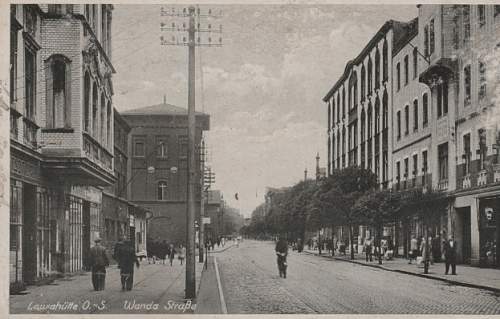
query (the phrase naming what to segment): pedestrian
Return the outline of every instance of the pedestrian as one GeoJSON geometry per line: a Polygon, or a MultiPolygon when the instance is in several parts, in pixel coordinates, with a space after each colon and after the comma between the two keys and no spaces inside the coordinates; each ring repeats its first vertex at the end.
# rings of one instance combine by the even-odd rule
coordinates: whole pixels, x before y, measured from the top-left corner
{"type": "Polygon", "coordinates": [[[159,251],[159,255],[162,264],[166,264],[166,259],[168,254],[169,246],[166,241],[167,240],[163,240],[161,244],[160,243],[159,251]]]}
{"type": "Polygon", "coordinates": [[[411,240],[410,243],[410,249],[409,260],[409,264],[411,264],[411,262],[414,258],[416,260],[418,253],[418,242],[414,235],[413,235],[411,240]]]}
{"type": "Polygon", "coordinates": [[[174,265],[173,264],[173,260],[175,257],[176,251],[173,244],[170,244],[169,254],[169,258],[170,266],[174,265]]]}
{"type": "Polygon", "coordinates": [[[135,263],[138,269],[140,265],[136,255],[135,250],[130,240],[126,240],[119,251],[118,258],[119,262],[121,281],[122,287],[122,291],[130,291],[133,286],[134,264],[135,263]]]}
{"type": "Polygon", "coordinates": [[[179,248],[179,252],[178,259],[180,260],[180,264],[183,265],[183,262],[185,258],[186,254],[186,248],[181,244],[179,248]]]}
{"type": "Polygon", "coordinates": [[[298,238],[297,243],[297,249],[300,254],[303,250],[303,242],[301,238],[298,238]]]}
{"type": "Polygon", "coordinates": [[[371,237],[367,237],[366,239],[365,237],[364,247],[366,259],[366,262],[370,261],[371,263],[372,259],[372,242],[371,237]]]}
{"type": "Polygon", "coordinates": [[[95,291],[104,290],[105,284],[106,271],[106,267],[109,266],[109,261],[106,253],[106,249],[101,245],[101,241],[100,237],[95,239],[95,244],[90,250],[90,262],[92,273],[92,283],[95,291]]]}
{"type": "Polygon", "coordinates": [[[385,256],[388,249],[388,242],[386,238],[383,238],[381,241],[381,245],[382,255],[385,256]]]}
{"type": "Polygon", "coordinates": [[[429,236],[428,239],[428,258],[431,265],[435,264],[434,263],[434,256],[432,252],[433,252],[433,241],[431,236],[429,236]]]}
{"type": "Polygon", "coordinates": [[[444,252],[445,262],[445,275],[448,275],[449,269],[451,264],[452,274],[452,275],[456,275],[456,248],[457,244],[452,235],[451,234],[449,238],[444,244],[444,249],[443,247],[444,252]]]}
{"type": "Polygon", "coordinates": [[[433,261],[436,262],[440,262],[441,260],[441,243],[440,236],[438,233],[432,240],[431,248],[432,250],[433,261]]]}
{"type": "Polygon", "coordinates": [[[113,256],[112,256],[114,260],[118,261],[119,252],[120,250],[123,246],[126,239],[126,237],[125,236],[121,236],[118,241],[115,245],[113,251],[113,256]]]}

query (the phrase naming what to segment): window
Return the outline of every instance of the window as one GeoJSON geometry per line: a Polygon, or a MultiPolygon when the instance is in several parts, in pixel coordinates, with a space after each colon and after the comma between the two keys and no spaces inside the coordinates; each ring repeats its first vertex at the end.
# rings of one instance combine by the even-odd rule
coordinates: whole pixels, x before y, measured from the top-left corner
{"type": "Polygon", "coordinates": [[[418,51],[417,47],[414,47],[413,52],[413,78],[415,79],[417,77],[418,69],[418,51]]]}
{"type": "Polygon", "coordinates": [[[486,161],[487,150],[486,137],[486,130],[482,128],[478,130],[479,145],[479,149],[477,152],[479,156],[479,165],[478,170],[483,170],[487,168],[485,167],[486,161]]]}
{"type": "Polygon", "coordinates": [[[423,110],[422,109],[423,116],[423,127],[426,127],[428,123],[428,97],[427,93],[424,93],[423,95],[422,102],[423,106],[422,104],[423,110]]]}
{"type": "Polygon", "coordinates": [[[36,70],[36,54],[32,51],[26,47],[25,52],[25,105],[26,117],[31,120],[35,122],[36,100],[36,81],[37,77],[36,70]]]}
{"type": "Polygon", "coordinates": [[[164,136],[157,136],[156,139],[157,153],[157,157],[160,158],[166,158],[168,153],[168,149],[167,138],[164,136]]]}
{"type": "Polygon", "coordinates": [[[89,132],[90,130],[90,89],[91,83],[90,76],[88,72],[85,72],[84,81],[84,116],[83,120],[84,122],[84,131],[89,132]]]}
{"type": "Polygon", "coordinates": [[[178,138],[179,156],[179,157],[183,158],[187,158],[188,152],[188,136],[184,135],[179,135],[178,138]]]}
{"type": "Polygon", "coordinates": [[[378,97],[377,96],[375,103],[375,134],[381,133],[380,132],[380,101],[378,97]]]}
{"type": "Polygon", "coordinates": [[[366,94],[366,73],[364,65],[363,64],[361,71],[361,101],[364,101],[366,94]]]}
{"type": "Polygon", "coordinates": [[[437,107],[438,117],[445,116],[448,112],[448,90],[447,83],[443,81],[441,81],[437,86],[437,107]]]}
{"type": "Polygon", "coordinates": [[[336,98],[332,97],[331,104],[331,128],[335,122],[335,99],[336,98]]]}
{"type": "Polygon", "coordinates": [[[383,104],[383,128],[384,130],[388,128],[388,96],[386,91],[384,91],[383,100],[382,98],[383,104]]]}
{"type": "Polygon", "coordinates": [[[463,154],[462,156],[464,161],[463,172],[464,175],[468,175],[470,172],[471,153],[470,148],[470,133],[463,135],[463,154]]]}
{"type": "MultiPolygon", "coordinates": [[[[111,131],[112,133],[111,122],[111,118],[112,112],[111,103],[109,100],[107,104],[106,124],[107,144],[109,146],[113,145],[111,138],[112,136],[111,131]]],[[[123,143],[125,152],[127,149],[127,143],[126,138],[127,138],[126,134],[123,135],[124,142],[123,143]]]]}
{"type": "Polygon", "coordinates": [[[435,38],[434,23],[434,19],[432,19],[430,20],[429,31],[429,43],[430,41],[429,48],[430,52],[429,53],[431,56],[434,52],[435,48],[435,38]]]}
{"type": "Polygon", "coordinates": [[[17,38],[18,33],[17,29],[11,29],[10,36],[10,99],[11,103],[17,100],[17,60],[18,50],[17,46],[18,42],[18,36],[17,38]]]}
{"type": "Polygon", "coordinates": [[[343,88],[342,93],[342,116],[344,119],[346,115],[345,100],[345,88],[343,88]]]}
{"type": "Polygon", "coordinates": [[[407,54],[404,58],[404,64],[405,80],[405,85],[408,85],[409,79],[409,58],[407,54]]]}
{"type": "Polygon", "coordinates": [[[410,159],[406,158],[404,160],[404,178],[407,179],[409,178],[409,160],[410,159]]]}
{"type": "Polygon", "coordinates": [[[380,88],[380,53],[378,47],[377,48],[375,56],[375,87],[376,89],[380,88]]]}
{"type": "Polygon", "coordinates": [[[397,91],[399,91],[401,86],[401,76],[400,63],[398,62],[396,66],[397,78],[397,91]]]}
{"type": "Polygon", "coordinates": [[[373,69],[371,57],[370,55],[368,62],[368,94],[371,94],[373,89],[373,83],[372,79],[373,73],[373,69]]]}
{"type": "Polygon", "coordinates": [[[401,166],[399,161],[397,161],[396,164],[396,174],[397,186],[399,190],[399,186],[401,178],[401,166]]]}
{"type": "Polygon", "coordinates": [[[96,83],[93,84],[92,97],[92,127],[93,137],[98,140],[98,136],[99,132],[98,127],[99,129],[98,122],[98,107],[99,109],[98,102],[98,91],[96,83]]]}
{"type": "Polygon", "coordinates": [[[495,17],[500,14],[500,5],[494,5],[494,15],[495,17]]]}
{"type": "Polygon", "coordinates": [[[397,111],[397,138],[398,140],[401,139],[401,111],[397,111]]]}
{"type": "Polygon", "coordinates": [[[405,135],[408,135],[409,133],[409,105],[406,105],[404,111],[405,109],[405,135]]]}
{"type": "Polygon", "coordinates": [[[425,45],[424,52],[424,53],[427,58],[430,54],[429,53],[429,28],[427,24],[424,28],[424,47],[425,45]]]}
{"type": "Polygon", "coordinates": [[[418,129],[418,99],[415,99],[413,103],[413,129],[415,133],[418,129]]]}
{"type": "Polygon", "coordinates": [[[160,181],[159,183],[158,181],[158,186],[157,191],[158,191],[157,195],[157,199],[160,200],[166,200],[167,198],[167,183],[164,181],[160,181]]]}
{"type": "Polygon", "coordinates": [[[364,109],[361,112],[361,142],[363,143],[365,141],[366,137],[366,133],[365,129],[366,123],[366,117],[364,109]]]}
{"type": "Polygon", "coordinates": [[[337,122],[339,122],[341,118],[340,115],[340,95],[341,94],[337,93],[337,122]]]}
{"type": "Polygon", "coordinates": [[[445,180],[448,178],[448,143],[445,143],[438,146],[438,157],[439,175],[439,179],[440,181],[445,180]]]}
{"type": "Polygon", "coordinates": [[[135,137],[134,140],[134,156],[137,157],[144,157],[145,155],[145,139],[142,137],[135,137]]]}
{"type": "Polygon", "coordinates": [[[466,65],[464,69],[464,106],[467,106],[471,104],[471,67],[470,65],[466,65]]]}
{"type": "Polygon", "coordinates": [[[349,80],[349,92],[348,90],[349,98],[349,109],[350,111],[357,107],[357,73],[353,72],[349,80]]]}
{"type": "Polygon", "coordinates": [[[425,185],[426,183],[426,176],[428,167],[427,156],[427,151],[423,151],[422,154],[422,185],[425,185]]]}
{"type": "Polygon", "coordinates": [[[481,100],[485,98],[486,96],[487,81],[486,80],[486,67],[484,63],[485,62],[479,61],[479,99],[481,100]]]}
{"type": "Polygon", "coordinates": [[[477,12],[478,16],[478,20],[479,26],[480,28],[484,26],[486,22],[485,7],[485,5],[478,5],[477,7],[478,11],[477,12]]]}
{"type": "Polygon", "coordinates": [[[328,106],[328,130],[330,130],[332,126],[331,121],[331,104],[329,101],[328,106]]]}
{"type": "MultiPolygon", "coordinates": [[[[417,154],[413,154],[413,173],[412,171],[413,178],[417,177],[418,173],[418,156],[417,154]]],[[[415,183],[412,185],[415,186],[415,183]]]]}
{"type": "Polygon", "coordinates": [[[384,39],[383,48],[383,80],[384,82],[387,81],[388,77],[388,46],[387,41],[388,40],[384,39]]]}
{"type": "Polygon", "coordinates": [[[100,108],[100,116],[101,114],[100,123],[100,139],[102,144],[105,145],[107,141],[106,128],[106,123],[107,125],[106,118],[106,101],[104,93],[101,93],[100,108]]]}
{"type": "Polygon", "coordinates": [[[463,5],[462,9],[463,13],[463,30],[464,34],[463,35],[463,39],[464,43],[468,41],[470,38],[471,29],[470,26],[470,5],[463,5]]]}

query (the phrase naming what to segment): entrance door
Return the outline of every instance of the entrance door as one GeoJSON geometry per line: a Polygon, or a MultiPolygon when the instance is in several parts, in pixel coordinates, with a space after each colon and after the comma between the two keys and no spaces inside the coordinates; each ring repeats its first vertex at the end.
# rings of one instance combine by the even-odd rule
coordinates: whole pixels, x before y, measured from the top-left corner
{"type": "Polygon", "coordinates": [[[23,183],[23,212],[24,226],[22,247],[23,245],[22,254],[23,261],[22,265],[24,282],[28,283],[32,283],[36,280],[37,267],[36,236],[37,232],[36,227],[36,187],[31,184],[23,183]]]}
{"type": "Polygon", "coordinates": [[[471,216],[470,207],[465,208],[458,209],[459,213],[458,216],[461,220],[462,242],[461,249],[462,247],[462,253],[463,263],[469,264],[471,260],[471,216]]]}
{"type": "Polygon", "coordinates": [[[83,201],[82,232],[82,252],[83,266],[85,270],[90,270],[89,258],[90,252],[90,202],[86,201],[83,201]]]}

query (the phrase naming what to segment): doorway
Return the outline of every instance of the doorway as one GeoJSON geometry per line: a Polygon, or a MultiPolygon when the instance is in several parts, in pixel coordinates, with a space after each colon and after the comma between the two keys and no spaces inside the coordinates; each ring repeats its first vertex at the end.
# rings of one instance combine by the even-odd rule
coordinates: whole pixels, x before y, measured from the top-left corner
{"type": "Polygon", "coordinates": [[[24,281],[29,284],[34,282],[36,278],[37,268],[36,236],[37,232],[36,227],[36,186],[28,183],[23,183],[23,212],[24,226],[22,247],[22,258],[23,262],[22,267],[24,281]]]}
{"type": "Polygon", "coordinates": [[[90,202],[84,200],[82,210],[83,208],[82,225],[82,248],[83,268],[86,270],[90,270],[91,267],[89,258],[90,256],[90,202]]]}
{"type": "Polygon", "coordinates": [[[466,207],[462,208],[457,208],[457,229],[459,229],[461,233],[456,235],[460,235],[456,239],[459,243],[459,247],[461,248],[462,262],[468,265],[471,261],[471,211],[470,207],[466,207]]]}

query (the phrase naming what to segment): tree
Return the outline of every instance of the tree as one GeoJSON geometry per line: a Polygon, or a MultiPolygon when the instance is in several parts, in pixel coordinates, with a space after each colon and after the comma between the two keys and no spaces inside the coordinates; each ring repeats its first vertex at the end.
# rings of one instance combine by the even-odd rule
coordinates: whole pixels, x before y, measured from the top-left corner
{"type": "MultiPolygon", "coordinates": [[[[375,228],[377,235],[377,242],[379,249],[381,249],[381,239],[383,232],[383,228],[384,224],[394,221],[400,210],[400,202],[398,194],[394,193],[394,194],[389,190],[374,190],[365,194],[358,199],[355,205],[355,210],[359,219],[369,225],[375,228]]],[[[382,255],[379,250],[378,258],[379,260],[379,264],[382,264],[382,255]]]]}
{"type": "Polygon", "coordinates": [[[359,221],[358,215],[359,211],[355,209],[355,203],[366,191],[373,190],[377,185],[377,178],[375,174],[369,170],[357,167],[350,167],[340,170],[335,170],[332,175],[325,179],[322,185],[321,191],[318,196],[323,208],[328,210],[330,213],[328,217],[332,220],[336,220],[338,224],[347,226],[349,231],[350,253],[352,259],[354,259],[353,228],[359,221]]]}

